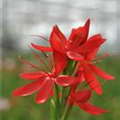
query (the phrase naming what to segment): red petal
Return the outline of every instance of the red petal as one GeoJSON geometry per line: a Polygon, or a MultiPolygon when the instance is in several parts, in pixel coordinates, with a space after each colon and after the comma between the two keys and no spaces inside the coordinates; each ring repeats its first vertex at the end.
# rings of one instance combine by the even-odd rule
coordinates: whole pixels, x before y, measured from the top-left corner
{"type": "Polygon", "coordinates": [[[31,42],[31,46],[38,50],[46,52],[52,52],[54,50],[50,47],[48,47],[37,45],[36,45],[32,43],[31,42]]]}
{"type": "Polygon", "coordinates": [[[65,45],[67,41],[66,37],[64,35],[59,29],[57,25],[55,25],[53,29],[56,34],[60,40],[62,45],[65,46],[65,45]]]}
{"type": "Polygon", "coordinates": [[[53,51],[53,56],[55,65],[55,69],[56,73],[57,74],[61,73],[65,68],[67,63],[67,59],[66,55],[56,51],[53,51]]]}
{"type": "Polygon", "coordinates": [[[84,39],[86,39],[82,42],[85,43],[88,37],[90,25],[90,19],[88,19],[85,24],[84,27],[85,25],[85,34],[84,37],[85,35],[84,39]]]}
{"type": "Polygon", "coordinates": [[[46,101],[51,95],[52,91],[52,87],[54,83],[54,81],[49,79],[42,85],[42,86],[36,98],[36,103],[38,103],[38,104],[46,102],[46,101]]]}
{"type": "Polygon", "coordinates": [[[59,39],[60,33],[57,31],[56,33],[56,27],[54,27],[52,32],[50,36],[50,43],[52,47],[55,51],[60,51],[58,52],[64,53],[64,51],[65,45],[63,41],[64,41],[62,38],[62,41],[60,37],[59,39]]]}
{"type": "Polygon", "coordinates": [[[62,75],[60,76],[56,79],[56,83],[61,86],[68,86],[73,84],[76,83],[76,82],[78,78],[72,77],[70,77],[66,75],[62,75]]]}
{"type": "Polygon", "coordinates": [[[34,79],[35,80],[41,77],[46,76],[46,73],[42,72],[30,72],[28,73],[24,73],[20,74],[20,78],[21,77],[28,80],[34,79]]]}
{"type": "Polygon", "coordinates": [[[15,96],[25,96],[30,95],[37,91],[39,89],[40,89],[41,86],[44,82],[44,77],[42,78],[41,79],[31,83],[25,86],[19,88],[14,91],[13,94],[15,96]]]}
{"type": "Polygon", "coordinates": [[[102,89],[99,83],[95,77],[93,73],[90,68],[86,65],[85,67],[84,65],[84,75],[87,82],[90,87],[98,94],[102,95],[102,89]]]}
{"type": "Polygon", "coordinates": [[[98,51],[100,46],[94,50],[90,52],[86,53],[85,58],[85,59],[89,61],[93,60],[98,51]]]}
{"type": "Polygon", "coordinates": [[[99,68],[93,65],[94,64],[89,64],[90,67],[93,71],[95,73],[100,77],[104,79],[111,80],[115,79],[116,78],[103,71],[99,68]]]}
{"type": "Polygon", "coordinates": [[[77,105],[82,109],[87,112],[91,114],[98,115],[102,113],[104,113],[108,111],[103,109],[102,109],[98,107],[91,105],[93,104],[87,103],[83,103],[77,102],[77,105]]]}
{"type": "Polygon", "coordinates": [[[83,90],[85,91],[81,91],[73,93],[71,96],[74,100],[74,101],[78,102],[77,101],[81,102],[85,102],[89,100],[91,97],[91,90],[83,90]]]}
{"type": "Polygon", "coordinates": [[[100,39],[100,35],[95,35],[89,39],[86,43],[80,46],[74,50],[75,52],[82,53],[89,52],[93,50],[98,48],[101,44],[105,42],[105,39],[101,38],[100,39]]]}
{"type": "Polygon", "coordinates": [[[84,59],[82,55],[75,52],[69,51],[65,53],[67,54],[67,56],[71,59],[75,61],[80,61],[84,59]]]}
{"type": "Polygon", "coordinates": [[[82,27],[76,28],[78,29],[73,29],[70,36],[68,40],[67,47],[68,45],[69,50],[72,49],[76,48],[77,47],[81,44],[85,43],[87,39],[89,31],[90,20],[88,19],[84,26],[82,27]]]}

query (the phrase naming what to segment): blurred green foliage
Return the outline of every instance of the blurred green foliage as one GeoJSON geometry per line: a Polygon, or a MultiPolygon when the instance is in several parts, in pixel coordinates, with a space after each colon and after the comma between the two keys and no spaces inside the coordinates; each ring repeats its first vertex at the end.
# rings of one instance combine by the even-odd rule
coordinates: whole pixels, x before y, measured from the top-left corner
{"type": "MultiPolygon", "coordinates": [[[[50,107],[49,100],[48,102],[44,104],[40,104],[40,105],[35,103],[35,98],[36,92],[34,95],[26,97],[14,97],[12,94],[13,90],[29,82],[20,78],[19,75],[22,71],[28,71],[29,68],[19,61],[16,57],[13,56],[9,59],[13,59],[13,60],[15,63],[15,65],[13,69],[8,69],[7,66],[4,66],[6,64],[5,61],[6,58],[3,59],[3,68],[0,70],[2,70],[1,75],[2,73],[2,82],[1,86],[2,88],[2,92],[0,93],[0,97],[5,98],[9,101],[10,105],[10,108],[5,110],[0,110],[0,112],[2,120],[49,120],[50,107]]],[[[106,83],[102,85],[104,91],[103,96],[99,96],[94,93],[93,92],[93,97],[90,102],[96,105],[109,110],[109,112],[107,113],[96,116],[88,114],[81,110],[76,106],[75,105],[70,115],[70,120],[120,120],[120,113],[119,115],[120,107],[120,57],[116,56],[112,56],[112,57],[105,58],[102,63],[99,63],[99,66],[104,70],[116,77],[115,81],[110,81],[104,82],[106,83]]],[[[30,59],[32,58],[28,55],[24,55],[26,59],[30,59]]],[[[100,81],[104,81],[106,80],[102,80],[100,81]]],[[[9,63],[8,66],[10,65],[9,63]]]]}

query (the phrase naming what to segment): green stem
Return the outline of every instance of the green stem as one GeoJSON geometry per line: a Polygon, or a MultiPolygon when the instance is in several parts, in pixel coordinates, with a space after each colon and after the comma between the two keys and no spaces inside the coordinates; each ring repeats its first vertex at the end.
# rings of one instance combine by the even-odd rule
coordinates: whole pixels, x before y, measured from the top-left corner
{"type": "Polygon", "coordinates": [[[50,120],[57,120],[56,109],[55,102],[52,98],[51,100],[50,113],[50,120]]]}
{"type": "MultiPolygon", "coordinates": [[[[60,105],[60,114],[62,114],[64,108],[66,103],[65,99],[66,97],[66,88],[65,87],[61,87],[61,92],[60,105]]],[[[63,75],[67,75],[67,68],[63,71],[63,75]]]]}
{"type": "MultiPolygon", "coordinates": [[[[54,91],[55,89],[55,96],[53,101],[51,101],[51,107],[52,105],[51,110],[51,115],[50,119],[51,118],[50,120],[59,120],[59,118],[62,114],[62,119],[60,120],[67,120],[68,118],[68,116],[72,108],[73,104],[67,105],[66,104],[67,100],[69,97],[69,95],[71,91],[71,86],[70,88],[62,87],[61,91],[62,95],[61,94],[61,98],[59,101],[59,89],[57,85],[55,83],[54,91]]],[[[76,74],[76,72],[78,68],[78,66],[77,62],[74,62],[69,59],[68,62],[67,68],[63,71],[63,74],[66,75],[70,75],[75,76],[76,74]]]]}
{"type": "Polygon", "coordinates": [[[68,120],[68,118],[70,114],[70,112],[73,106],[73,104],[71,104],[66,107],[61,119],[62,120],[68,120]]]}
{"type": "Polygon", "coordinates": [[[57,119],[55,120],[58,120],[59,116],[59,89],[57,85],[55,83],[55,103],[56,107],[55,112],[56,110],[55,114],[57,115],[57,119]]]}
{"type": "Polygon", "coordinates": [[[67,88],[63,87],[61,89],[61,96],[60,103],[63,107],[64,102],[65,94],[66,89],[67,88]]]}
{"type": "MultiPolygon", "coordinates": [[[[61,120],[67,120],[70,114],[70,112],[73,106],[73,103],[72,103],[67,106],[66,107],[62,116],[61,120]]],[[[72,73],[73,71],[72,76],[75,76],[79,67],[80,63],[79,62],[75,62],[77,63],[74,63],[73,68],[72,66],[73,70],[72,73]]],[[[70,86],[70,88],[67,94],[67,98],[66,101],[68,99],[72,88],[70,86]]],[[[69,74],[71,75],[71,71],[69,74]]],[[[71,66],[67,67],[70,68],[70,67],[71,66]]],[[[64,99],[65,99],[65,98],[64,97],[64,99]]]]}

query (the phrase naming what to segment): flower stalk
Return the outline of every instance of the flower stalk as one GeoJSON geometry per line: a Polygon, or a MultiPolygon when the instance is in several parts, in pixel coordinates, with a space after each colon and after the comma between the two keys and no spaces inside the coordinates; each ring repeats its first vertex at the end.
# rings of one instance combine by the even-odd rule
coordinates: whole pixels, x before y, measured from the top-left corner
{"type": "Polygon", "coordinates": [[[51,102],[50,105],[51,103],[50,108],[50,120],[57,120],[56,109],[55,101],[52,99],[51,98],[51,102]]]}
{"type": "Polygon", "coordinates": [[[59,89],[57,85],[55,83],[55,102],[56,108],[55,106],[56,110],[55,108],[55,113],[57,117],[56,116],[57,119],[55,120],[60,120],[58,119],[59,117],[59,112],[60,110],[59,107],[60,109],[59,105],[60,107],[59,102],[60,104],[59,97],[59,89]]]}
{"type": "Polygon", "coordinates": [[[62,120],[68,120],[68,119],[70,115],[71,110],[73,106],[73,104],[71,104],[66,107],[61,119],[62,120]]]}

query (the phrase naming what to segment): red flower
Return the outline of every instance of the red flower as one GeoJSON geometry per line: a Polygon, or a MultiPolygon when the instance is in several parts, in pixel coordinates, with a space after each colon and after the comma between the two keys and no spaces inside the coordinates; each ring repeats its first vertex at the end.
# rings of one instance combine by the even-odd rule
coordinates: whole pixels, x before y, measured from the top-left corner
{"type": "MultiPolygon", "coordinates": [[[[46,72],[41,69],[38,67],[32,64],[28,61],[24,61],[26,63],[35,68],[39,70],[40,71],[32,72],[24,73],[20,74],[20,78],[21,77],[27,80],[32,80],[33,82],[25,86],[19,88],[15,90],[13,94],[16,96],[25,96],[30,95],[37,91],[39,91],[37,96],[36,98],[36,102],[39,103],[43,103],[51,96],[52,92],[52,88],[54,84],[56,84],[62,86],[67,86],[71,85],[75,82],[77,78],[68,76],[66,75],[58,75],[59,73],[55,71],[59,71],[63,66],[54,66],[57,68],[52,68],[52,72],[50,73],[51,72],[46,72]]],[[[38,60],[42,61],[42,62],[45,66],[44,60],[43,62],[42,60],[38,55],[38,54],[33,51],[38,60]]],[[[60,61],[55,61],[55,63],[58,62],[60,61]]],[[[58,65],[60,64],[55,64],[58,65]]],[[[23,61],[23,59],[21,60],[23,61]]]]}
{"type": "MultiPolygon", "coordinates": [[[[64,105],[67,109],[65,107],[65,111],[61,114],[63,119],[67,118],[67,114],[71,109],[73,105],[76,105],[83,110],[91,114],[99,115],[99,114],[107,112],[107,110],[102,109],[93,105],[89,102],[90,97],[91,99],[92,90],[93,90],[98,94],[102,95],[102,89],[97,79],[96,80],[96,75],[104,79],[111,80],[115,79],[114,78],[114,77],[103,71],[101,69],[94,65],[94,63],[98,62],[101,58],[108,56],[106,55],[105,55],[95,58],[95,56],[100,46],[105,42],[105,41],[104,37],[103,39],[100,34],[95,35],[89,38],[88,37],[89,32],[90,20],[88,19],[85,24],[84,26],[74,29],[72,29],[71,33],[68,40],[60,30],[57,25],[54,26],[52,31],[50,37],[49,41],[51,46],[49,47],[44,46],[36,45],[32,43],[31,44],[35,49],[39,50],[43,53],[46,60],[42,58],[30,47],[36,59],[40,64],[44,65],[45,68],[33,64],[21,58],[19,59],[23,62],[27,64],[32,68],[34,68],[38,70],[34,72],[28,72],[20,74],[20,77],[26,80],[31,81],[31,83],[30,83],[15,90],[14,89],[13,95],[16,96],[25,96],[30,95],[38,91],[38,93],[36,97],[36,103],[43,103],[47,101],[53,94],[53,89],[54,85],[57,91],[55,91],[55,99],[54,105],[55,109],[54,113],[56,113],[58,107],[61,106],[61,109],[64,109],[64,105]],[[81,85],[84,81],[90,86],[89,90],[82,89],[83,87],[83,86],[78,87],[79,83],[81,85]],[[46,52],[52,52],[53,58],[48,53],[47,56],[45,52],[46,52]],[[59,91],[58,85],[59,86],[63,86],[63,88],[59,91]],[[64,104],[68,102],[68,107],[64,104]],[[65,75],[61,75],[62,72],[65,75]],[[79,92],[77,89],[81,89],[79,92]],[[59,94],[61,98],[59,100],[59,94]],[[70,75],[72,76],[67,76],[70,75]]],[[[62,117],[57,115],[53,116],[53,113],[51,117],[62,117]]],[[[44,37],[41,38],[45,39],[44,37]]]]}
{"type": "MultiPolygon", "coordinates": [[[[102,43],[104,42],[104,39],[100,38],[97,38],[97,35],[92,37],[87,40],[88,36],[90,20],[88,19],[84,26],[82,27],[76,28],[78,29],[73,29],[70,36],[68,40],[66,38],[62,32],[59,29],[56,24],[53,28],[53,30],[50,36],[50,40],[51,47],[45,47],[31,43],[31,45],[35,48],[39,50],[46,51],[48,52],[53,51],[54,61],[56,61],[56,59],[60,61],[60,63],[56,63],[56,64],[60,64],[58,65],[63,66],[63,69],[61,69],[61,71],[65,68],[67,63],[67,58],[69,58],[76,61],[80,60],[84,60],[83,59],[82,53],[85,53],[93,50],[97,47],[102,43]],[[62,57],[62,61],[61,59],[62,57]]],[[[58,72],[60,72],[59,70],[58,72]]]]}
{"type": "Polygon", "coordinates": [[[69,98],[69,104],[73,104],[73,103],[79,107],[81,109],[91,114],[99,115],[99,114],[107,112],[108,111],[95,106],[88,102],[88,101],[91,97],[91,91],[89,90],[85,90],[83,91],[84,90],[72,93],[71,94],[69,98]]]}
{"type": "MultiPolygon", "coordinates": [[[[84,54],[84,60],[82,61],[80,61],[80,65],[79,67],[78,74],[83,75],[85,80],[86,80],[87,83],[96,93],[101,95],[102,93],[102,89],[100,85],[95,76],[95,74],[104,79],[111,80],[115,79],[114,78],[114,77],[103,71],[101,69],[94,65],[95,62],[98,62],[94,60],[99,60],[99,57],[98,59],[94,58],[99,48],[99,47],[97,48],[94,50],[90,52],[84,54]]],[[[98,37],[100,37],[99,35],[98,37]]]]}

